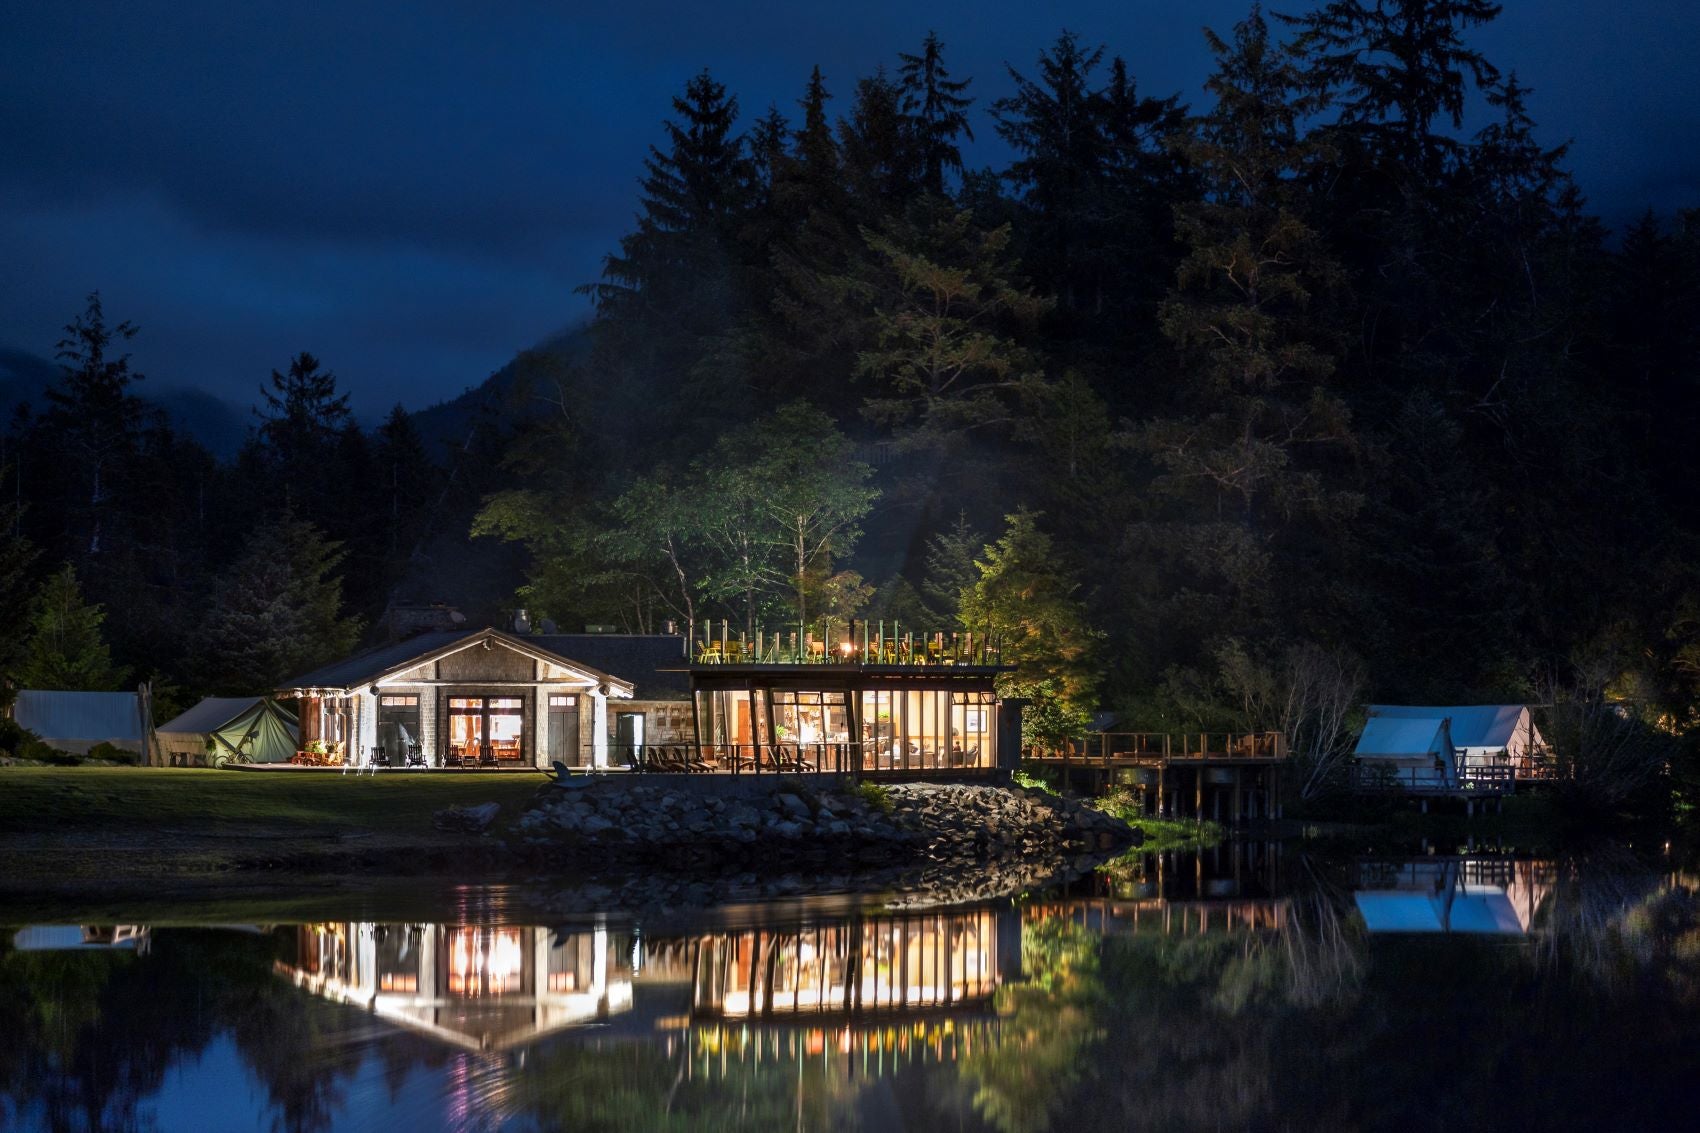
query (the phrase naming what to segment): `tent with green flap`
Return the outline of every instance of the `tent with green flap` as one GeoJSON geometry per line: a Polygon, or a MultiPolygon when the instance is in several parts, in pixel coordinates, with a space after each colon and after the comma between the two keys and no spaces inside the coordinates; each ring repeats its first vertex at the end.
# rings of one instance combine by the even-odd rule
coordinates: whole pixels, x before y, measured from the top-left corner
{"type": "Polygon", "coordinates": [[[298,751],[298,729],[295,717],[270,698],[249,697],[245,698],[207,698],[157,730],[162,747],[171,762],[220,766],[230,763],[288,763],[298,751]]]}

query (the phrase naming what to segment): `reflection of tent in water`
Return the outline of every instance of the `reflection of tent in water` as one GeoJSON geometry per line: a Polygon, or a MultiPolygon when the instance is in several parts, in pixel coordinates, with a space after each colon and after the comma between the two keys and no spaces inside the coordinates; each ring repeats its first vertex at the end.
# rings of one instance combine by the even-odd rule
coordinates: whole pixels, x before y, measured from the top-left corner
{"type": "Polygon", "coordinates": [[[13,948],[20,952],[98,949],[133,949],[139,952],[146,952],[151,930],[147,926],[127,925],[30,925],[18,930],[13,937],[13,948]]]}
{"type": "Polygon", "coordinates": [[[1486,859],[1470,860],[1427,859],[1405,863],[1375,863],[1362,866],[1359,887],[1354,894],[1355,903],[1370,933],[1459,933],[1521,936],[1531,930],[1536,915],[1553,884],[1551,863],[1486,859]]]}
{"type": "Polygon", "coordinates": [[[261,763],[288,763],[298,749],[296,718],[269,698],[249,697],[245,698],[207,698],[157,730],[162,746],[172,763],[205,761],[214,765],[232,762],[261,763]]]}

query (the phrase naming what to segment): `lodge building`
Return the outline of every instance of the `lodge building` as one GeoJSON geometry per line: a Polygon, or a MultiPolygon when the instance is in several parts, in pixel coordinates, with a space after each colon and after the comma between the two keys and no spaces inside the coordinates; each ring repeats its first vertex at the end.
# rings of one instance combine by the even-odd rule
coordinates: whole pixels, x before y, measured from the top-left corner
{"type": "Polygon", "coordinates": [[[896,777],[979,776],[1013,764],[1019,754],[1020,702],[999,700],[994,681],[1004,669],[987,639],[969,634],[891,635],[844,635],[835,643],[804,630],[761,636],[753,644],[705,635],[513,634],[493,629],[432,631],[343,660],[284,682],[275,695],[297,701],[302,762],[358,767],[537,769],[559,763],[577,769],[724,772],[803,771],[896,777]]]}

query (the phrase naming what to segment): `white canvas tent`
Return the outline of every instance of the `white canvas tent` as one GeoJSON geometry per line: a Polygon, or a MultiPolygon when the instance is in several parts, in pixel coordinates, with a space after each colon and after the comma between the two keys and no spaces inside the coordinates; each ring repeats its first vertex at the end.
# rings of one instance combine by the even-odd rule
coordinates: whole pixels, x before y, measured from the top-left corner
{"type": "Polygon", "coordinates": [[[298,749],[298,732],[294,718],[270,699],[256,697],[237,698],[207,698],[158,729],[161,746],[170,762],[216,765],[232,761],[254,763],[288,762],[298,749]]]}
{"type": "Polygon", "coordinates": [[[1384,768],[1390,776],[1430,786],[1451,786],[1457,781],[1457,757],[1447,718],[1377,716],[1372,714],[1353,754],[1367,766],[1384,768]]]}
{"type": "Polygon", "coordinates": [[[141,756],[147,751],[148,720],[143,698],[139,692],[95,692],[48,690],[19,690],[12,711],[14,721],[55,749],[77,755],[85,755],[94,747],[103,742],[141,756]]]}
{"type": "Polygon", "coordinates": [[[1449,720],[1450,737],[1461,767],[1488,766],[1507,763],[1518,769],[1519,776],[1526,774],[1534,760],[1545,753],[1546,743],[1534,722],[1529,707],[1525,705],[1424,706],[1369,705],[1370,720],[1449,720]]]}

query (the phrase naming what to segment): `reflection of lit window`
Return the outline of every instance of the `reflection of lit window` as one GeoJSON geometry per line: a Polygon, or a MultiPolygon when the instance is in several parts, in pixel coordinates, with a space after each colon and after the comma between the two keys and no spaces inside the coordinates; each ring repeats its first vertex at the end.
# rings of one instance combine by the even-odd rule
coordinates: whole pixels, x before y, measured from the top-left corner
{"type": "Polygon", "coordinates": [[[523,976],[524,952],[519,929],[460,928],[452,931],[449,941],[448,958],[449,967],[448,984],[450,994],[472,997],[501,994],[520,989],[523,976]]]}

